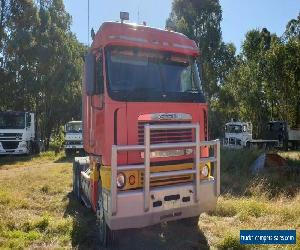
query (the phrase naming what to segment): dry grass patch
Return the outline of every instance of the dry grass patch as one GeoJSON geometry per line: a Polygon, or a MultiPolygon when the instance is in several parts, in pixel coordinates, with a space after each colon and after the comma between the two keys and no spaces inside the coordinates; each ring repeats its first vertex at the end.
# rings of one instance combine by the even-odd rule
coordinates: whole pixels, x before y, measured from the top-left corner
{"type": "Polygon", "coordinates": [[[6,170],[14,168],[26,167],[39,164],[43,165],[46,162],[52,162],[57,161],[62,162],[67,160],[63,152],[55,153],[57,152],[51,151],[45,151],[47,152],[42,152],[38,155],[30,156],[22,156],[24,155],[16,156],[11,155],[5,156],[0,156],[0,170],[6,170]]]}
{"type": "Polygon", "coordinates": [[[32,160],[21,166],[28,166],[25,168],[19,168],[19,163],[10,166],[9,170],[0,169],[0,248],[22,249],[30,247],[35,248],[57,248],[66,247],[70,248],[72,245],[72,238],[74,219],[67,211],[70,207],[70,202],[68,196],[71,190],[71,163],[54,163],[48,159],[53,159],[52,156],[45,156],[32,160]]]}
{"type": "MultiPolygon", "coordinates": [[[[300,181],[299,177],[291,179],[276,173],[254,176],[250,176],[248,168],[247,159],[253,159],[253,155],[246,156],[243,150],[241,154],[245,156],[240,169],[236,170],[237,162],[233,164],[233,159],[238,152],[231,153],[227,151],[223,155],[233,158],[223,160],[222,171],[222,183],[223,195],[219,198],[216,210],[210,214],[201,214],[199,222],[199,227],[206,236],[211,247],[221,249],[260,249],[262,248],[269,249],[270,246],[247,246],[239,244],[239,232],[243,229],[297,229],[297,244],[288,246],[272,246],[274,248],[300,249],[300,181]],[[230,161],[230,165],[226,164],[230,161]]],[[[300,154],[292,152],[290,159],[297,163],[300,159],[300,154]]],[[[289,153],[284,153],[283,156],[289,157],[289,153]]],[[[247,154],[251,154],[250,150],[247,154]]],[[[255,152],[254,155],[259,154],[255,152]]]]}

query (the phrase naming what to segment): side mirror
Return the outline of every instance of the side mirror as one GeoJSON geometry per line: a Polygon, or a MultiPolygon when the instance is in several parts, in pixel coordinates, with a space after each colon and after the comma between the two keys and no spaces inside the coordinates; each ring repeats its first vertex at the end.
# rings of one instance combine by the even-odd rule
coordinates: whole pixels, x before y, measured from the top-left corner
{"type": "Polygon", "coordinates": [[[86,94],[89,96],[95,95],[96,93],[96,72],[95,74],[96,59],[95,55],[91,52],[89,52],[85,57],[85,80],[86,94]]]}

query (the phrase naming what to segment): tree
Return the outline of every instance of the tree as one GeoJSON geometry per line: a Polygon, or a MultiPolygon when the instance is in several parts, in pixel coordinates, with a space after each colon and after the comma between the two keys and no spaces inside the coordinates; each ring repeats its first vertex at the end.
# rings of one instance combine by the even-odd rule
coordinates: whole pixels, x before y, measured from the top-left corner
{"type": "Polygon", "coordinates": [[[299,13],[297,18],[289,21],[286,27],[285,33],[284,33],[283,37],[285,40],[294,39],[300,39],[300,13],[299,13]]]}
{"type": "Polygon", "coordinates": [[[218,0],[204,0],[200,1],[194,0],[173,0],[172,9],[170,16],[166,22],[166,26],[169,26],[173,28],[177,31],[183,33],[191,39],[195,41],[200,50],[199,62],[202,66],[202,80],[205,93],[209,100],[213,96],[218,94],[219,85],[222,84],[225,75],[233,65],[235,60],[235,48],[233,44],[226,44],[222,41],[221,28],[220,23],[222,19],[222,11],[218,0]]]}
{"type": "Polygon", "coordinates": [[[265,28],[261,30],[252,30],[247,33],[242,46],[242,52],[238,57],[236,65],[234,67],[225,78],[225,81],[220,90],[220,98],[215,105],[218,112],[223,114],[224,119],[229,119],[231,116],[246,121],[251,121],[254,126],[254,134],[259,137],[267,121],[272,119],[277,120],[284,120],[288,122],[291,127],[300,124],[300,40],[295,35],[287,36],[290,32],[291,26],[287,25],[287,30],[282,38],[272,34],[265,28]]]}
{"type": "Polygon", "coordinates": [[[199,63],[202,68],[202,83],[205,95],[210,106],[210,114],[209,118],[210,130],[210,137],[218,137],[220,129],[219,123],[220,119],[220,113],[217,109],[220,92],[220,87],[224,82],[227,74],[229,73],[236,63],[236,59],[235,55],[236,49],[233,44],[225,44],[222,40],[221,28],[220,24],[222,19],[222,10],[218,0],[203,0],[199,1],[195,0],[174,0],[172,4],[172,10],[168,19],[166,22],[166,26],[184,34],[195,41],[200,51],[199,63]]]}
{"type": "Polygon", "coordinates": [[[69,14],[65,10],[62,0],[49,0],[39,1],[38,5],[31,0],[16,0],[10,2],[7,20],[5,28],[8,35],[5,41],[6,45],[3,50],[6,60],[5,64],[2,65],[0,73],[3,72],[4,76],[3,78],[4,82],[0,86],[0,109],[26,110],[36,111],[40,134],[48,147],[51,134],[59,128],[64,123],[73,118],[81,119],[81,73],[85,48],[82,44],[80,44],[70,30],[71,19],[69,14]]]}

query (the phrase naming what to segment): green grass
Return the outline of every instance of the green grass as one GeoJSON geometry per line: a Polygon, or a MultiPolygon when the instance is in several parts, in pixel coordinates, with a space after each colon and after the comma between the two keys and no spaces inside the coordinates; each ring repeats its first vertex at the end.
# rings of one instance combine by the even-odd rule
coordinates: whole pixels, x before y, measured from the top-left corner
{"type": "Polygon", "coordinates": [[[9,157],[7,162],[0,167],[0,248],[19,249],[30,248],[43,249],[47,248],[54,249],[69,248],[78,245],[88,246],[89,243],[85,242],[84,236],[86,236],[89,229],[93,227],[94,216],[89,210],[85,211],[82,205],[73,199],[71,193],[72,181],[72,170],[71,163],[65,162],[59,162],[64,158],[62,154],[55,155],[51,152],[29,159],[25,157],[26,161],[22,162],[22,158],[17,157],[13,162],[9,157]],[[76,236],[80,232],[80,237],[76,236]]]}
{"type": "MultiPolygon", "coordinates": [[[[260,174],[256,176],[252,176],[248,168],[261,152],[256,151],[240,150],[234,151],[222,150],[221,178],[222,194],[218,201],[217,207],[215,211],[209,214],[201,214],[199,222],[199,229],[206,235],[211,246],[215,248],[224,249],[251,249],[254,247],[239,245],[239,231],[242,229],[296,229],[298,233],[297,245],[286,246],[286,248],[293,249],[300,249],[300,240],[299,236],[300,232],[300,176],[295,176],[283,175],[280,171],[276,172],[260,174]]],[[[294,166],[300,167],[297,163],[300,159],[300,154],[296,152],[285,152],[279,154],[293,162],[294,166]]],[[[271,246],[263,246],[253,246],[257,249],[263,248],[267,249],[271,246]]]]}
{"type": "Polygon", "coordinates": [[[64,153],[62,151],[57,153],[53,151],[45,151],[47,152],[42,152],[38,155],[28,156],[24,155],[16,156],[12,155],[2,156],[0,158],[0,170],[19,167],[28,166],[32,165],[33,164],[42,164],[46,162],[53,161],[65,161],[67,160],[64,153]]]}
{"type": "MultiPolygon", "coordinates": [[[[74,199],[71,192],[72,186],[72,171],[71,162],[61,153],[48,152],[34,157],[5,157],[0,159],[0,249],[60,249],[64,248],[95,249],[99,244],[97,240],[95,220],[95,215],[74,199]]],[[[135,246],[162,246],[167,247],[175,241],[182,244],[180,248],[184,248],[184,244],[189,244],[196,249],[201,247],[207,241],[211,248],[222,249],[252,249],[248,246],[239,245],[239,229],[297,229],[298,240],[296,246],[286,246],[291,249],[300,249],[300,187],[299,176],[294,177],[282,175],[278,173],[266,173],[256,176],[252,176],[249,171],[249,167],[261,152],[242,150],[234,151],[222,150],[221,177],[222,194],[218,201],[216,210],[210,213],[201,215],[198,224],[200,231],[198,232],[196,223],[194,228],[188,224],[181,224],[182,222],[169,223],[171,229],[164,243],[160,245],[156,242],[161,238],[159,230],[165,230],[164,225],[135,231],[123,232],[124,236],[120,248],[131,249],[132,244],[130,236],[141,238],[135,246]],[[187,243],[183,243],[185,239],[193,241],[187,243]],[[182,235],[183,230],[188,235],[182,235]]],[[[298,152],[279,153],[293,163],[297,167],[300,160],[298,152]]],[[[258,250],[264,246],[255,246],[258,250]]]]}

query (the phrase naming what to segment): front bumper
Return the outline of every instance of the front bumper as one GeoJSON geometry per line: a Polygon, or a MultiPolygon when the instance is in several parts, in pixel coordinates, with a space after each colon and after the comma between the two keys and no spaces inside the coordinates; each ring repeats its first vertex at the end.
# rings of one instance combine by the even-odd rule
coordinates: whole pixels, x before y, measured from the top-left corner
{"type": "Polygon", "coordinates": [[[107,211],[110,211],[110,194],[104,191],[103,196],[106,221],[108,225],[112,230],[116,230],[128,228],[140,228],[166,221],[175,220],[191,217],[198,216],[202,213],[214,210],[217,202],[217,192],[214,178],[209,179],[211,180],[201,181],[200,186],[201,197],[197,203],[195,199],[195,185],[191,184],[185,185],[179,185],[168,187],[153,188],[150,192],[151,200],[148,212],[144,210],[144,197],[142,191],[130,191],[118,193],[117,206],[118,213],[114,215],[109,214],[107,211]],[[160,207],[156,205],[161,204],[160,207]]]}
{"type": "Polygon", "coordinates": [[[19,155],[28,154],[29,152],[27,148],[28,147],[21,147],[18,145],[19,146],[15,149],[4,149],[2,146],[1,141],[0,143],[0,155],[19,155]]]}
{"type": "Polygon", "coordinates": [[[200,141],[200,128],[199,124],[178,124],[152,125],[146,124],[144,127],[144,145],[112,145],[111,166],[111,188],[109,193],[102,192],[103,204],[107,223],[112,230],[127,228],[137,228],[152,225],[159,222],[196,216],[203,212],[213,210],[216,205],[217,198],[220,193],[220,144],[219,140],[209,141],[200,141]],[[178,170],[174,171],[171,170],[155,173],[151,171],[150,162],[151,161],[150,152],[155,150],[170,149],[181,149],[183,148],[193,148],[194,152],[194,160],[193,169],[178,170]],[[184,142],[153,144],[150,143],[150,132],[155,129],[159,130],[190,129],[194,129],[195,133],[195,140],[190,142],[184,142]],[[138,191],[132,191],[120,192],[117,188],[117,173],[126,170],[141,170],[144,172],[143,179],[143,188],[138,191]],[[188,174],[193,174],[193,180],[187,184],[169,186],[151,187],[151,179],[162,178],[169,178],[175,176],[182,176],[188,174]],[[125,152],[128,151],[144,151],[144,163],[136,165],[118,165],[118,152],[125,152]],[[214,163],[213,177],[206,180],[201,181],[200,168],[201,163],[214,163]],[[201,157],[201,147],[208,147],[213,147],[213,157],[201,157]]]}
{"type": "Polygon", "coordinates": [[[65,147],[63,148],[68,149],[75,149],[73,150],[79,149],[83,149],[83,145],[65,145],[65,147]]]}

